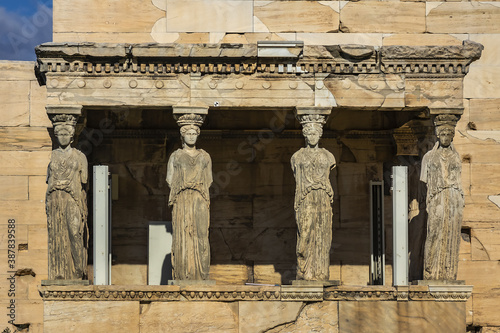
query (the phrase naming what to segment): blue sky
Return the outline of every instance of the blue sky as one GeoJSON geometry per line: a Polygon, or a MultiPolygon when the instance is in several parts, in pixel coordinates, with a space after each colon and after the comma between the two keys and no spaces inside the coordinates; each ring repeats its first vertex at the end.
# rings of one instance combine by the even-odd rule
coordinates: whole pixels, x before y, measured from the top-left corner
{"type": "Polygon", "coordinates": [[[0,60],[35,60],[34,47],[42,43],[52,41],[52,0],[0,0],[0,60]]]}

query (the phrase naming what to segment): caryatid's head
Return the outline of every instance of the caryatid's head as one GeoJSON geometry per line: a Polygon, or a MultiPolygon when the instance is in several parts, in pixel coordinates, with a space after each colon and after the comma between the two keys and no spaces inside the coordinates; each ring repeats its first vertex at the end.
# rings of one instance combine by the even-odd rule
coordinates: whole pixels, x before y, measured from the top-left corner
{"type": "Polygon", "coordinates": [[[66,124],[59,124],[54,126],[54,134],[59,144],[62,148],[65,148],[73,142],[73,138],[75,131],[75,130],[74,126],[66,124]]]}
{"type": "Polygon", "coordinates": [[[453,126],[449,125],[442,125],[437,127],[436,131],[440,146],[445,147],[449,147],[451,144],[453,140],[455,134],[455,130],[453,126]]]}
{"type": "Polygon", "coordinates": [[[322,131],[323,133],[322,126],[318,123],[308,123],[303,126],[303,131],[302,131],[306,141],[307,146],[309,146],[313,147],[317,145],[321,136],[322,136],[322,131]]]}
{"type": "Polygon", "coordinates": [[[184,144],[188,146],[194,146],[200,133],[200,130],[198,126],[194,125],[185,125],[180,128],[180,131],[183,143],[184,144]]]}

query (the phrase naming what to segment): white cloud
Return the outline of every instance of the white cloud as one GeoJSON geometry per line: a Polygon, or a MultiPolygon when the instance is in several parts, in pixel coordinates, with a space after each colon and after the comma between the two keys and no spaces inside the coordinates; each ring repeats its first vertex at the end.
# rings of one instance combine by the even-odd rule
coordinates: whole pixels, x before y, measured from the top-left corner
{"type": "Polygon", "coordinates": [[[9,11],[0,6],[0,60],[35,60],[36,56],[34,50],[35,46],[52,40],[52,9],[39,2],[37,11],[30,17],[22,16],[13,12],[9,11]]]}

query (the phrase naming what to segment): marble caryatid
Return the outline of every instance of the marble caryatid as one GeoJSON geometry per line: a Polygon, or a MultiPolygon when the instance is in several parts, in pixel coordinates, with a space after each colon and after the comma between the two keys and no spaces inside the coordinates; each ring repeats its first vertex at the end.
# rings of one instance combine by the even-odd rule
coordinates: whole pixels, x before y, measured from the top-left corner
{"type": "Polygon", "coordinates": [[[297,227],[297,245],[296,249],[297,263],[296,280],[327,281],[329,277],[330,251],[332,239],[332,205],[334,193],[330,181],[330,171],[337,165],[333,154],[323,148],[318,147],[319,140],[322,134],[322,126],[326,117],[322,115],[304,115],[299,118],[303,126],[303,134],[307,145],[295,153],[290,160],[296,182],[295,201],[294,205],[297,227]]]}
{"type": "Polygon", "coordinates": [[[421,179],[427,186],[427,196],[426,200],[427,212],[427,233],[424,251],[424,280],[456,280],[457,274],[462,218],[464,203],[464,196],[461,184],[461,158],[452,143],[455,132],[455,127],[458,117],[454,115],[438,115],[435,119],[436,132],[438,140],[432,149],[424,155],[422,162],[421,179]]]}
{"type": "Polygon", "coordinates": [[[46,208],[48,232],[48,259],[49,265],[48,276],[49,280],[81,280],[87,278],[87,253],[88,243],[86,187],[88,179],[88,173],[87,160],[84,154],[71,146],[75,131],[76,119],[74,115],[59,114],[51,117],[53,124],[57,147],[52,152],[50,163],[48,167],[47,176],[46,208]]]}
{"type": "Polygon", "coordinates": [[[212,166],[211,159],[208,153],[201,149],[196,149],[195,145],[200,132],[199,127],[203,121],[202,115],[187,114],[178,118],[182,140],[182,148],[173,152],[169,159],[167,169],[167,182],[170,188],[169,204],[172,208],[173,237],[172,242],[172,263],[174,280],[207,280],[209,276],[210,254],[209,235],[209,209],[210,203],[209,188],[212,183],[212,166]]]}

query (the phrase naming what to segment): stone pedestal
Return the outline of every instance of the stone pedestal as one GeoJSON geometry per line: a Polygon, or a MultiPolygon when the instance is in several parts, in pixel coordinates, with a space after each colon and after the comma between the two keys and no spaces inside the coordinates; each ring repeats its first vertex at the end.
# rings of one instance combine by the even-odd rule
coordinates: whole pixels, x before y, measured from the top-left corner
{"type": "Polygon", "coordinates": [[[174,285],[183,287],[192,286],[212,286],[216,285],[216,281],[214,280],[168,280],[168,285],[174,285]]]}
{"type": "Polygon", "coordinates": [[[321,286],[246,286],[238,285],[186,286],[47,286],[38,288],[44,300],[44,332],[123,332],[124,328],[130,333],[149,332],[232,332],[236,333],[276,331],[287,332],[309,332],[313,328],[319,332],[339,333],[356,332],[416,332],[466,332],[466,315],[465,302],[471,294],[471,286],[454,286],[408,286],[405,291],[407,297],[403,302],[397,294],[402,291],[393,287],[377,286],[367,286],[361,287],[343,286],[325,288],[321,286]]]}
{"type": "Polygon", "coordinates": [[[42,286],[88,286],[89,284],[89,280],[42,280],[41,283],[42,286]]]}
{"type": "Polygon", "coordinates": [[[291,281],[293,286],[320,286],[324,287],[339,286],[342,284],[339,280],[319,281],[299,280],[293,280],[291,281]]]}
{"type": "Polygon", "coordinates": [[[411,282],[413,285],[428,286],[447,285],[465,285],[465,280],[419,280],[411,282]]]}

